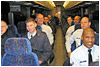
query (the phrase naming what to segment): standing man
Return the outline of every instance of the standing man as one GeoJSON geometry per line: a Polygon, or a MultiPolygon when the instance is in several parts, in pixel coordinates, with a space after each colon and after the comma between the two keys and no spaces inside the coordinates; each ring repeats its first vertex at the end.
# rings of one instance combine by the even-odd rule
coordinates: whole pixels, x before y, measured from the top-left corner
{"type": "Polygon", "coordinates": [[[56,13],[54,17],[54,18],[53,22],[54,20],[57,26],[59,23],[58,13],[56,13]]]}
{"type": "Polygon", "coordinates": [[[87,66],[92,62],[99,61],[99,46],[94,45],[95,39],[95,34],[93,30],[94,29],[89,28],[85,28],[81,37],[81,38],[83,41],[83,42],[82,46],[81,46],[72,52],[70,59],[70,62],[72,66],[87,66]]]}
{"type": "Polygon", "coordinates": [[[50,43],[50,45],[52,45],[54,41],[53,38],[54,38],[52,33],[52,29],[48,26],[43,24],[44,18],[42,14],[40,13],[38,13],[36,18],[37,22],[37,24],[41,26],[42,30],[42,31],[46,33],[50,43]]]}
{"type": "Polygon", "coordinates": [[[47,36],[46,35],[46,34],[37,29],[36,28],[37,24],[36,24],[34,19],[32,18],[28,18],[26,21],[26,27],[29,32],[28,31],[27,35],[23,36],[29,39],[31,43],[32,49],[33,52],[37,54],[39,60],[39,64],[42,65],[48,65],[47,62],[51,54],[51,48],[50,43],[47,36]]]}

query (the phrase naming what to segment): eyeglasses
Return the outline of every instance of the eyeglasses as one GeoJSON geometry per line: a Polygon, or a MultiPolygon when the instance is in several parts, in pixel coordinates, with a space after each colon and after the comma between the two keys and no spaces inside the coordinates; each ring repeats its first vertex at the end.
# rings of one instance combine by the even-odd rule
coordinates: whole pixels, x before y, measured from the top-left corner
{"type": "Polygon", "coordinates": [[[1,28],[5,28],[7,26],[1,26],[1,28]]]}

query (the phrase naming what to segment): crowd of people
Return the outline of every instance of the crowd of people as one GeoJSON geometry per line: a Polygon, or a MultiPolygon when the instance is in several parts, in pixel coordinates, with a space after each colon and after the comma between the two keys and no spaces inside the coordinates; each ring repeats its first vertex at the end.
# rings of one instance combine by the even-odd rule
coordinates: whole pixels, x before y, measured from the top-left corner
{"type": "MultiPolygon", "coordinates": [[[[66,50],[68,54],[68,56],[69,58],[65,61],[64,66],[70,65],[75,66],[86,66],[90,65],[91,61],[92,62],[98,61],[99,57],[98,58],[99,54],[99,37],[95,37],[95,34],[98,34],[91,28],[90,27],[91,23],[88,17],[83,17],[82,20],[80,16],[75,16],[74,19],[74,21],[70,15],[66,20],[67,20],[67,25],[66,34],[64,35],[65,37],[65,44],[66,50]],[[72,51],[73,46],[72,45],[76,46],[75,47],[72,51]]],[[[39,61],[39,64],[42,66],[47,66],[48,64],[48,59],[49,59],[51,55],[53,55],[52,51],[54,44],[55,39],[56,27],[57,26],[59,25],[59,22],[58,13],[56,13],[53,19],[51,15],[49,15],[45,17],[44,18],[43,14],[39,13],[36,16],[36,18],[32,18],[32,17],[27,18],[25,22],[27,31],[25,34],[26,35],[22,35],[19,37],[23,37],[29,39],[29,40],[31,43],[32,48],[32,52],[36,53],[38,57],[39,61]]],[[[5,41],[9,38],[13,37],[17,37],[17,35],[13,34],[8,34],[12,31],[10,30],[8,30],[8,26],[4,20],[1,20],[1,57],[2,55],[2,58],[5,53],[4,47],[5,41]]]]}

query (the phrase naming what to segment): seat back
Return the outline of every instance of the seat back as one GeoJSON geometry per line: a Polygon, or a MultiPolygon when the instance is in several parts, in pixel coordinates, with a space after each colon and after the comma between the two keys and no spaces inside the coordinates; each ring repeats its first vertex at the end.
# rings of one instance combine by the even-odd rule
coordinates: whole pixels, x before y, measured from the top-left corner
{"type": "Polygon", "coordinates": [[[2,65],[2,55],[1,57],[1,67],[2,65]]]}
{"type": "Polygon", "coordinates": [[[38,24],[37,23],[36,29],[40,29],[38,30],[42,31],[42,27],[38,24]]]}
{"type": "Polygon", "coordinates": [[[99,33],[99,21],[97,20],[91,20],[91,26],[90,27],[95,31],[98,33],[99,33]]]}
{"type": "Polygon", "coordinates": [[[21,21],[20,23],[19,21],[17,25],[19,34],[23,35],[27,33],[26,25],[25,21],[21,21]]]}
{"type": "Polygon", "coordinates": [[[95,30],[98,34],[99,32],[99,23],[96,23],[95,26],[95,30]]]}
{"type": "Polygon", "coordinates": [[[29,40],[25,38],[8,38],[5,43],[5,52],[6,52],[3,57],[3,63],[2,61],[3,64],[1,65],[6,66],[38,66],[39,65],[37,55],[36,54],[31,52],[32,48],[31,50],[31,44],[29,40]]]}
{"type": "Polygon", "coordinates": [[[99,34],[97,33],[95,33],[95,43],[93,43],[99,46],[99,34]]]}
{"type": "Polygon", "coordinates": [[[72,35],[77,29],[81,29],[81,25],[82,24],[79,23],[75,24],[74,29],[74,31],[70,34],[72,35]]]}
{"type": "Polygon", "coordinates": [[[76,29],[81,29],[81,25],[82,24],[78,23],[76,24],[75,25],[75,30],[74,31],[78,30],[76,29]]]}
{"type": "Polygon", "coordinates": [[[14,25],[8,25],[8,31],[12,31],[11,32],[10,34],[14,34],[18,36],[19,38],[20,34],[18,32],[17,27],[14,25]]]}

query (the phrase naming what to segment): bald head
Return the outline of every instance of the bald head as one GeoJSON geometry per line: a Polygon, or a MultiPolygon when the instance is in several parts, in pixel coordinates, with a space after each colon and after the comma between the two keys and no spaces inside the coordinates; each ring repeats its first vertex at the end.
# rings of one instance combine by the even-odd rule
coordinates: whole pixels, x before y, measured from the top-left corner
{"type": "Polygon", "coordinates": [[[1,21],[1,33],[2,35],[7,31],[8,27],[8,26],[5,21],[1,21]]]}
{"type": "Polygon", "coordinates": [[[80,16],[75,16],[74,19],[74,24],[79,23],[81,18],[80,16]]]}
{"type": "Polygon", "coordinates": [[[55,16],[58,17],[58,13],[56,13],[55,16]]]}
{"type": "Polygon", "coordinates": [[[51,15],[48,15],[49,22],[51,19],[51,15]]]}
{"type": "Polygon", "coordinates": [[[83,42],[84,46],[88,48],[92,48],[93,45],[95,41],[95,34],[93,30],[94,29],[88,28],[84,29],[81,39],[83,40],[83,42]]]}
{"type": "Polygon", "coordinates": [[[85,21],[89,22],[89,18],[88,17],[84,17],[80,20],[82,21],[87,20],[85,21]]]}

